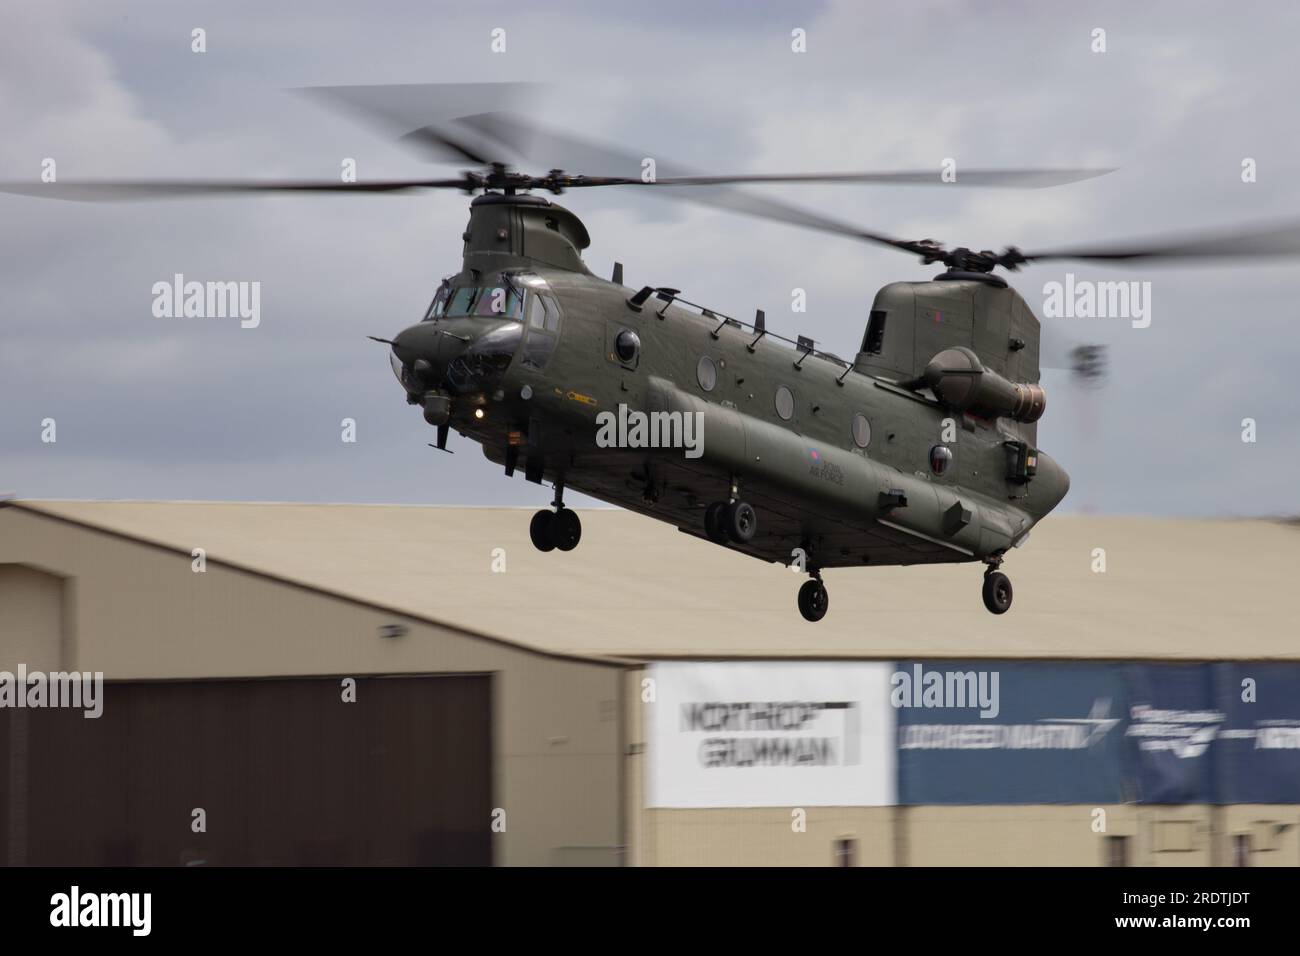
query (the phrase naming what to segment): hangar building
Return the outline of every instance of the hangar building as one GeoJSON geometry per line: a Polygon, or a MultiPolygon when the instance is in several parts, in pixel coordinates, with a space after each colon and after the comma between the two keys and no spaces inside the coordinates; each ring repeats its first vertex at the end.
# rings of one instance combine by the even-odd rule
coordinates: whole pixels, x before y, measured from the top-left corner
{"type": "Polygon", "coordinates": [[[1289,588],[1300,559],[1300,529],[1278,522],[1062,517],[1047,522],[1007,561],[1017,604],[1001,618],[982,609],[977,565],[827,571],[830,614],[811,625],[794,608],[798,577],[619,510],[584,511],[584,540],[575,552],[539,554],[529,545],[527,509],[289,504],[7,501],[0,504],[0,705],[6,674],[103,672],[102,715],[9,702],[0,709],[0,861],[19,864],[366,864],[631,865],[718,864],[1300,864],[1299,724],[1280,702],[1300,660],[1300,615],[1289,588]],[[960,663],[963,672],[996,662],[1008,715],[994,734],[974,717],[949,725],[889,704],[891,674],[960,663]],[[1234,708],[1201,705],[1257,679],[1268,719],[1237,725],[1234,708]],[[1051,748],[1062,772],[1042,773],[1001,747],[1051,748]],[[1130,742],[1153,761],[1147,770],[1124,765],[1130,742]],[[787,736],[794,725],[830,730],[787,736]]]}

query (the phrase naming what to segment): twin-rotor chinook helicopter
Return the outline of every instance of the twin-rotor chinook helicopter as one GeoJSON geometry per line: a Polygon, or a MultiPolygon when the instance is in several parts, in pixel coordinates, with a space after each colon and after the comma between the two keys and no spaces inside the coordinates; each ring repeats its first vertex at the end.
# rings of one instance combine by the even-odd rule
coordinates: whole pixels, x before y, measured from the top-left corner
{"type": "MultiPolygon", "coordinates": [[[[638,158],[583,144],[505,112],[486,112],[404,129],[404,140],[443,151],[481,167],[456,178],[347,183],[222,181],[5,184],[3,191],[66,199],[159,198],[286,191],[385,192],[439,187],[473,193],[461,269],[442,283],[423,318],[385,342],[408,404],[420,406],[442,450],[452,429],[481,445],[487,458],[511,474],[554,486],[552,506],[533,515],[529,536],[540,551],[572,550],[582,537],[579,516],[563,504],[567,488],[670,523],[684,532],[771,562],[798,563],[811,577],[798,591],[798,610],[809,621],[821,620],[829,605],[821,571],[832,567],[982,562],[984,604],[997,615],[1011,607],[1013,587],[1000,567],[1007,552],[1063,499],[1070,484],[1065,470],[1037,447],[1036,425],[1046,405],[1039,379],[1040,324],[1025,301],[992,271],[1048,259],[1121,260],[1294,254],[1298,233],[1292,227],[1127,247],[1066,250],[1038,254],[947,249],[936,242],[896,240],[728,187],[739,182],[940,183],[940,172],[642,177],[638,158]],[[610,184],[679,194],[688,186],[710,204],[898,248],[945,270],[927,281],[892,282],[879,290],[865,320],[861,346],[851,361],[768,331],[762,311],[747,323],[690,302],[671,287],[624,288],[620,265],[608,281],[591,274],[581,258],[590,236],[578,216],[540,195],[610,184]],[[566,155],[592,158],[627,175],[523,174],[504,164],[507,153],[527,155],[538,141],[566,155]]],[[[1074,182],[1105,170],[986,170],[957,175],[961,185],[1040,186],[1074,182]]],[[[363,90],[370,107],[394,90],[435,99],[458,87],[331,88],[333,96],[363,90]]]]}

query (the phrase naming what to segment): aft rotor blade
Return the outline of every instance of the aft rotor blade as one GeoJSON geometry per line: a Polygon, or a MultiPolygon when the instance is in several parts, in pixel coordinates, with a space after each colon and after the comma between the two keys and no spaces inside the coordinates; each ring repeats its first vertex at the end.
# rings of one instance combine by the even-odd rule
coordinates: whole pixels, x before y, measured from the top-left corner
{"type": "Polygon", "coordinates": [[[373,181],[350,183],[335,181],[306,181],[202,180],[175,181],[161,180],[132,180],[40,183],[22,182],[0,182],[0,192],[66,201],[99,202],[231,197],[276,193],[379,193],[442,188],[467,189],[466,178],[454,179],[421,179],[373,181]]]}
{"type": "Polygon", "coordinates": [[[1026,261],[1058,260],[1062,259],[1112,261],[1170,261],[1225,258],[1260,258],[1300,256],[1300,221],[1291,220],[1286,222],[1245,226],[1220,231],[1187,233],[1177,236],[1125,243],[1077,247],[1023,255],[1026,261]]]}

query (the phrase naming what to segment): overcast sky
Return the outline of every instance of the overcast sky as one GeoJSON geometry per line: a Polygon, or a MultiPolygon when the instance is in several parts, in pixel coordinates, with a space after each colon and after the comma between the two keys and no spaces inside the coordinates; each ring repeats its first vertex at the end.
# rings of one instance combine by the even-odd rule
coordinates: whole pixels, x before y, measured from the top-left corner
{"type": "MultiPolygon", "coordinates": [[[[754,188],[889,234],[981,248],[1042,248],[1300,214],[1300,114],[1295,105],[1300,8],[1274,3],[878,3],[611,3],[116,2],[12,4],[0,41],[0,180],[39,180],[43,159],[54,158],[60,180],[116,176],[337,178],[343,157],[355,157],[361,178],[455,173],[455,166],[430,166],[376,132],[288,91],[309,85],[524,80],[550,84],[537,116],[564,129],[713,172],[934,168],[950,156],[962,167],[1116,165],[1120,171],[1086,183],[1040,191],[804,186],[754,188]],[[1258,182],[1242,183],[1242,159],[1257,161],[1258,182]],[[806,30],[807,53],[791,52],[793,29],[806,30]],[[205,29],[207,53],[191,52],[193,29],[205,29]],[[506,52],[491,52],[493,28],[505,28],[506,52]],[[1106,53],[1093,52],[1095,28],[1106,30],[1106,53]]],[[[453,436],[454,457],[429,450],[430,431],[392,377],[385,349],[364,336],[389,336],[417,319],[441,277],[457,271],[468,200],[454,193],[367,197],[292,197],[134,204],[76,204],[0,195],[0,491],[28,497],[291,500],[545,505],[550,493],[499,473],[469,441],[453,436]],[[154,318],[152,286],[178,272],[191,279],[260,281],[262,324],[154,318]],[[342,418],[357,420],[356,444],[340,441],[342,418]],[[40,441],[45,418],[57,421],[57,442],[40,441]]],[[[1136,330],[1127,319],[1051,319],[1056,340],[1109,342],[1112,368],[1104,389],[1082,389],[1064,373],[1044,373],[1049,402],[1038,440],[1074,478],[1063,510],[1191,515],[1294,514],[1300,444],[1295,379],[1300,360],[1296,263],[1185,268],[1038,265],[1008,278],[1041,317],[1045,283],[1076,278],[1151,281],[1151,327],[1136,330]],[[1241,441],[1243,418],[1257,420],[1257,442],[1241,441]]],[[[563,196],[593,233],[587,263],[600,275],[622,260],[628,284],[676,286],[690,299],[743,318],[764,307],[770,328],[848,356],[856,351],[875,289],[888,281],[926,278],[938,271],[899,253],[720,211],[606,189],[563,196]],[[793,288],[807,290],[807,313],[790,312],[793,288]]]]}

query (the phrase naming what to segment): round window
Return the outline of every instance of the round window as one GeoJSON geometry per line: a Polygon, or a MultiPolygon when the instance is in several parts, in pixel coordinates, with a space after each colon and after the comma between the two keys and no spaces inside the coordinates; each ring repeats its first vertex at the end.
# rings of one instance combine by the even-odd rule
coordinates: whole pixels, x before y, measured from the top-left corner
{"type": "Polygon", "coordinates": [[[792,393],[788,387],[784,386],[780,386],[777,390],[775,396],[775,408],[778,415],[784,420],[790,420],[794,412],[794,398],[792,393]]]}
{"type": "Polygon", "coordinates": [[[629,364],[635,362],[638,356],[640,347],[640,340],[636,332],[630,329],[624,329],[618,333],[615,342],[615,351],[620,362],[629,364]]]}
{"type": "Polygon", "coordinates": [[[859,448],[865,448],[869,446],[871,435],[871,429],[870,424],[866,416],[861,413],[856,413],[853,419],[852,426],[852,434],[854,442],[859,448]]]}
{"type": "Polygon", "coordinates": [[[937,476],[942,476],[947,472],[951,463],[953,456],[951,451],[946,445],[935,445],[930,452],[930,467],[932,472],[937,476]]]}
{"type": "Polygon", "coordinates": [[[709,356],[701,356],[697,366],[697,377],[699,385],[704,391],[709,392],[713,390],[717,382],[717,370],[715,364],[709,356]]]}

